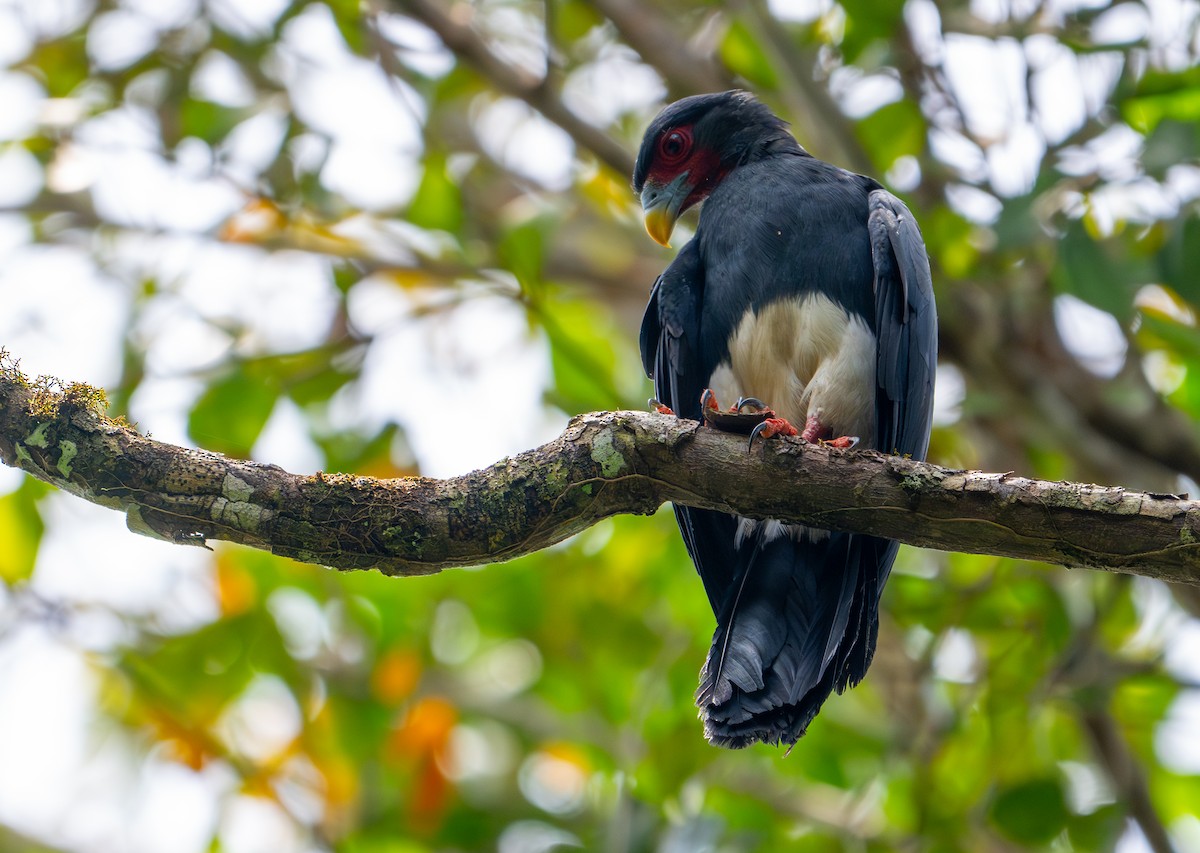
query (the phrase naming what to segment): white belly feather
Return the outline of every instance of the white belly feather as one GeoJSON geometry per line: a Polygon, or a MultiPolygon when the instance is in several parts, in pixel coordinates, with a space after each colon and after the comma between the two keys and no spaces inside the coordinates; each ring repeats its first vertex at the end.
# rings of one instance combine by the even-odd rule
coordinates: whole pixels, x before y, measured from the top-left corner
{"type": "Polygon", "coordinates": [[[874,334],[860,317],[851,315],[822,294],[811,294],[775,302],[756,313],[748,311],[729,340],[729,358],[718,366],[708,382],[720,403],[727,406],[741,396],[756,397],[802,430],[809,415],[816,414],[833,436],[858,435],[864,447],[873,447],[876,362],[876,342],[874,334]]]}

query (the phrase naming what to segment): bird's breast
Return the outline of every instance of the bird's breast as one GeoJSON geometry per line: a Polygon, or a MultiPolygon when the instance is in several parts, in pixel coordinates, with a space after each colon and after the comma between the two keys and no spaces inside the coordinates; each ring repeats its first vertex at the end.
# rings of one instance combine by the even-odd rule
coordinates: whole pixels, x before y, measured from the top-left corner
{"type": "Polygon", "coordinates": [[[727,356],[714,371],[708,383],[722,404],[727,405],[741,396],[756,397],[802,429],[809,415],[816,415],[834,436],[853,435],[860,437],[867,448],[873,446],[876,355],[876,338],[862,316],[849,312],[824,294],[813,293],[781,299],[745,312],[728,338],[727,356]]]}

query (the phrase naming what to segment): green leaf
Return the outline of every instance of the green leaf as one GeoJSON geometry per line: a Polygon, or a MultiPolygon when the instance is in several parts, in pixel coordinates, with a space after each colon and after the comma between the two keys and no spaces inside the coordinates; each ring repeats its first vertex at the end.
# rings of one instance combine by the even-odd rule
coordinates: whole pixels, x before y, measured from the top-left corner
{"type": "Polygon", "coordinates": [[[1062,291],[1070,293],[1097,307],[1109,312],[1122,321],[1130,320],[1133,310],[1133,298],[1139,288],[1157,278],[1155,266],[1149,259],[1134,254],[1125,239],[1120,235],[1100,240],[1093,239],[1086,231],[1082,222],[1073,222],[1059,243],[1059,257],[1052,273],[1053,282],[1062,291]]]}
{"type": "Polygon", "coordinates": [[[241,368],[218,381],[204,392],[191,411],[188,422],[188,436],[205,448],[231,456],[246,458],[273,410],[279,392],[263,381],[252,378],[241,368]]]}
{"type": "Polygon", "coordinates": [[[1161,282],[1173,288],[1183,297],[1195,303],[1200,303],[1200,276],[1196,275],[1200,267],[1200,216],[1192,215],[1172,222],[1165,241],[1158,256],[1161,272],[1161,282]]]}
{"type": "Polygon", "coordinates": [[[529,293],[540,289],[543,264],[543,253],[545,242],[542,222],[536,218],[521,223],[505,232],[497,247],[497,253],[505,267],[515,275],[523,288],[529,293]]]}
{"type": "Polygon", "coordinates": [[[1171,350],[1189,362],[1200,363],[1200,329],[1180,323],[1172,318],[1148,311],[1143,311],[1140,315],[1140,327],[1138,331],[1138,341],[1148,349],[1165,348],[1171,350]]]}
{"type": "Polygon", "coordinates": [[[1105,805],[1086,815],[1072,815],[1068,823],[1068,834],[1073,847],[1077,850],[1111,850],[1124,830],[1124,810],[1116,805],[1105,805]]]}
{"type": "Polygon", "coordinates": [[[978,263],[979,251],[971,242],[973,227],[968,221],[944,204],[934,208],[930,214],[924,217],[921,226],[930,255],[950,276],[968,279],[978,263]]]}
{"type": "Polygon", "coordinates": [[[0,581],[12,585],[26,580],[32,575],[41,538],[44,531],[44,525],[36,504],[37,499],[47,491],[47,487],[31,477],[27,477],[16,490],[0,498],[0,544],[0,581]]]}
{"type": "Polygon", "coordinates": [[[361,835],[352,837],[338,847],[345,853],[429,853],[437,848],[410,839],[398,838],[388,833],[381,833],[376,836],[361,835]]]}
{"type": "Polygon", "coordinates": [[[1138,78],[1135,86],[1118,92],[1116,99],[1124,119],[1136,129],[1144,133],[1152,133],[1163,120],[1172,120],[1180,122],[1193,122],[1200,117],[1200,68],[1193,66],[1180,71],[1164,71],[1152,68],[1148,69],[1138,78]]]}
{"type": "Polygon", "coordinates": [[[340,341],[306,350],[257,359],[247,363],[246,370],[252,378],[279,385],[300,407],[326,401],[349,381],[358,377],[361,366],[362,353],[350,339],[340,341]]]}
{"type": "Polygon", "coordinates": [[[550,341],[552,365],[555,381],[551,399],[566,412],[601,410],[621,405],[629,396],[622,393],[617,384],[618,374],[640,376],[640,371],[630,363],[628,371],[620,370],[614,344],[617,334],[611,317],[593,303],[582,300],[555,299],[535,314],[550,341]]]}
{"type": "Polygon", "coordinates": [[[216,103],[188,98],[184,100],[179,109],[180,132],[182,136],[199,138],[211,144],[219,143],[237,125],[242,116],[241,111],[216,103]]]}
{"type": "Polygon", "coordinates": [[[400,467],[392,460],[394,447],[401,446],[401,463],[411,466],[411,453],[398,424],[386,424],[374,437],[351,432],[318,437],[317,442],[325,455],[326,470],[358,473],[382,477],[393,477],[411,474],[416,471],[400,467]]]}
{"type": "Polygon", "coordinates": [[[1183,380],[1179,386],[1168,395],[1169,401],[1175,406],[1191,415],[1195,420],[1200,421],[1200,364],[1192,362],[1185,371],[1183,380]]]}
{"type": "Polygon", "coordinates": [[[1195,819],[1196,805],[1200,800],[1200,775],[1183,775],[1167,771],[1151,765],[1151,787],[1154,793],[1155,805],[1165,822],[1172,824],[1181,818],[1195,819]]]}
{"type": "Polygon", "coordinates": [[[44,81],[49,96],[55,98],[64,98],[70,96],[80,84],[87,80],[90,71],[83,31],[66,38],[39,45],[28,62],[37,69],[37,76],[44,81]]]}
{"type": "Polygon", "coordinates": [[[997,222],[994,227],[999,251],[1015,251],[1022,254],[1026,253],[1030,245],[1044,239],[1039,219],[1035,212],[1035,208],[1041,196],[1036,192],[1023,196],[1006,199],[997,222]]]}
{"type": "Polygon", "coordinates": [[[840,46],[846,62],[855,62],[866,49],[878,40],[890,40],[898,27],[902,26],[903,0],[844,0],[841,4],[847,14],[844,36],[840,46]]]}
{"type": "Polygon", "coordinates": [[[463,221],[463,214],[461,193],[456,183],[451,180],[446,170],[446,160],[444,155],[431,153],[427,158],[421,182],[410,204],[405,218],[413,224],[423,228],[454,232],[458,231],[463,221]]]}
{"type": "Polygon", "coordinates": [[[1200,126],[1195,122],[1185,122],[1167,119],[1161,122],[1147,138],[1141,160],[1142,165],[1152,174],[1161,176],[1172,166],[1192,160],[1200,155],[1200,126]]]}
{"type": "Polygon", "coordinates": [[[324,0],[333,12],[336,25],[343,38],[352,52],[362,54],[366,48],[366,32],[363,24],[362,15],[363,5],[357,0],[324,0]]]}
{"type": "Polygon", "coordinates": [[[1043,844],[1052,840],[1065,826],[1068,816],[1063,790],[1058,780],[1050,777],[1030,780],[1004,790],[997,795],[991,804],[990,817],[999,830],[1014,841],[1026,844],[1043,844]]]}
{"type": "Polygon", "coordinates": [[[1180,122],[1193,122],[1200,121],[1200,86],[1190,86],[1168,92],[1129,99],[1122,104],[1121,110],[1123,118],[1133,127],[1140,132],[1149,133],[1155,130],[1162,121],[1169,120],[1180,122]]]}
{"type": "Polygon", "coordinates": [[[767,58],[766,53],[745,24],[735,19],[729,27],[719,47],[719,56],[730,71],[742,76],[762,89],[775,90],[778,85],[776,74],[767,58]]]}
{"type": "Polygon", "coordinates": [[[1126,678],[1118,686],[1112,698],[1112,714],[1132,734],[1145,735],[1148,742],[1152,737],[1154,724],[1165,718],[1169,708],[1179,694],[1181,688],[1177,681],[1165,674],[1150,672],[1126,678]]]}
{"type": "Polygon", "coordinates": [[[562,0],[547,9],[553,9],[552,20],[558,39],[563,42],[572,42],[585,38],[594,28],[604,26],[605,20],[590,3],[577,0],[562,0]]]}
{"type": "Polygon", "coordinates": [[[878,169],[887,170],[900,157],[906,155],[918,155],[924,150],[927,130],[924,118],[918,106],[908,100],[901,100],[882,107],[857,123],[857,134],[878,169]]]}

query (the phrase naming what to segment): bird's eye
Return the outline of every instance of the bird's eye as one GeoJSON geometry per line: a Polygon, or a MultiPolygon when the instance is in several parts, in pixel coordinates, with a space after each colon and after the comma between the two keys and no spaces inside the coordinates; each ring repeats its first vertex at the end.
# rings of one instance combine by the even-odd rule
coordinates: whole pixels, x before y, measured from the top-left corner
{"type": "Polygon", "coordinates": [[[660,138],[659,147],[659,153],[666,162],[676,162],[680,160],[690,152],[692,145],[692,138],[690,132],[685,128],[680,128],[665,134],[660,138]]]}

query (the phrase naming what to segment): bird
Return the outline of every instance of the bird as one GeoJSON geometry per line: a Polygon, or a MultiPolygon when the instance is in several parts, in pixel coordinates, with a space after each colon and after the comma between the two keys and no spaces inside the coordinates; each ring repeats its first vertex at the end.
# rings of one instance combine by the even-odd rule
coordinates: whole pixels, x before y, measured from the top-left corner
{"type": "MultiPolygon", "coordinates": [[[[930,268],[920,228],[906,205],[875,180],[818,160],[798,143],[786,123],[749,92],[734,90],[684,98],[665,107],[647,127],[635,164],[633,183],[650,237],[666,247],[681,213],[700,204],[696,231],[653,284],[640,330],[641,358],[662,411],[697,420],[719,400],[734,400],[771,418],[755,432],[794,434],[807,441],[824,441],[924,459],[930,441],[937,352],[937,321],[930,268]]],[[[793,748],[828,698],[861,682],[870,664],[878,638],[880,598],[899,546],[892,540],[674,505],[678,526],[718,622],[695,696],[706,739],[717,747],[742,748],[760,742],[793,748]]]]}

